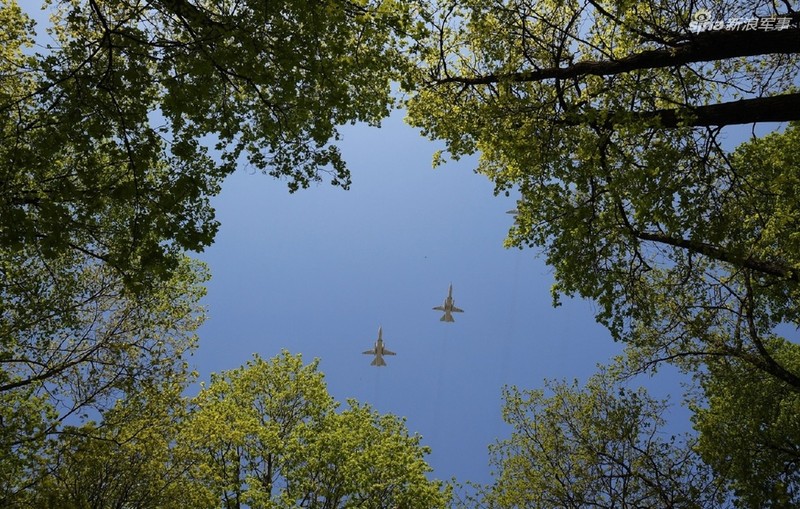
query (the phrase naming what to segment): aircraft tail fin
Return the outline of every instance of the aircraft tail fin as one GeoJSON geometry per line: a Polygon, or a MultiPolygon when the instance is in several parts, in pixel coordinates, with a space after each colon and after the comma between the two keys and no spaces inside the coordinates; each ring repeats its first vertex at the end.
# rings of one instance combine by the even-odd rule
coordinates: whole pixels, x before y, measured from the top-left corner
{"type": "Polygon", "coordinates": [[[440,319],[440,321],[447,322],[454,322],[454,320],[452,316],[448,313],[445,313],[440,319]]]}
{"type": "Polygon", "coordinates": [[[376,356],[371,363],[372,366],[386,366],[386,364],[382,356],[376,356]]]}

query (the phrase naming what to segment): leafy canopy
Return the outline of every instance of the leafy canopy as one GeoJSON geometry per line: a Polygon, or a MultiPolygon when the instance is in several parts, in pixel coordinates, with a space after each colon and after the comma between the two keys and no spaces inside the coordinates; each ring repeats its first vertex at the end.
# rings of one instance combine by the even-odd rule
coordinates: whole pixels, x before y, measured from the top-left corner
{"type": "MultiPolygon", "coordinates": [[[[101,413],[102,418],[64,427],[32,457],[17,455],[12,465],[1,455],[2,473],[14,474],[15,489],[0,493],[4,507],[55,507],[226,508],[325,508],[448,507],[450,493],[441,482],[426,478],[431,469],[423,458],[430,452],[421,443],[421,436],[408,433],[404,420],[390,414],[379,414],[367,405],[351,400],[343,411],[329,395],[316,360],[304,365],[301,356],[284,352],[268,361],[257,356],[240,368],[217,374],[192,399],[183,395],[193,378],[186,373],[168,380],[155,379],[101,413]]],[[[0,477],[1,487],[8,488],[9,479],[0,477]]]]}
{"type": "MultiPolygon", "coordinates": [[[[451,157],[480,153],[478,171],[494,181],[496,193],[519,193],[516,221],[507,238],[508,247],[540,247],[555,274],[554,303],[563,295],[587,297],[597,303],[597,317],[617,340],[627,342],[626,374],[655,370],[662,362],[672,362],[695,376],[700,388],[696,402],[697,450],[718,481],[734,490],[737,505],[796,504],[796,480],[795,397],[800,390],[800,372],[794,356],[800,319],[800,185],[800,101],[796,80],[800,66],[800,16],[792,2],[571,0],[434,2],[408,108],[408,121],[430,137],[443,140],[451,157]],[[776,17],[790,21],[784,29],[690,31],[690,23],[702,9],[714,20],[753,19],[760,27],[776,17]],[[731,126],[753,124],[751,139],[735,146],[740,133],[731,126]]],[[[599,397],[556,386],[552,400],[537,392],[521,403],[515,393],[506,400],[510,409],[520,408],[513,440],[500,452],[510,451],[494,494],[508,504],[554,506],[607,492],[615,486],[590,457],[604,449],[587,449],[573,433],[593,430],[581,417],[599,397]],[[568,401],[575,414],[560,412],[568,401]],[[606,478],[601,491],[591,481],[606,478]],[[565,436],[558,426],[572,426],[565,436]]],[[[635,418],[639,403],[628,398],[620,409],[635,418]]],[[[605,429],[601,436],[613,441],[624,426],[605,429]]],[[[657,461],[669,461],[673,453],[656,448],[657,461]]],[[[675,486],[692,487],[690,478],[680,479],[675,486]]],[[[436,153],[434,163],[443,163],[445,154],[436,153]]]]}
{"type": "Polygon", "coordinates": [[[409,434],[402,420],[392,415],[380,415],[368,406],[349,401],[349,408],[336,413],[337,404],[328,393],[316,360],[304,366],[301,356],[285,352],[269,361],[256,356],[243,367],[213,376],[211,381],[192,401],[193,410],[178,440],[178,447],[187,451],[193,467],[190,473],[198,488],[223,507],[311,507],[322,508],[365,507],[378,509],[388,507],[446,507],[449,496],[439,481],[430,481],[425,477],[430,468],[423,459],[428,450],[420,444],[421,437],[409,434]]]}
{"type": "Polygon", "coordinates": [[[0,91],[0,242],[4,252],[34,246],[50,259],[70,250],[88,254],[124,274],[131,288],[140,288],[173,269],[183,250],[199,250],[210,244],[218,226],[207,198],[218,193],[221,180],[241,163],[286,180],[291,191],[304,187],[330,173],[332,182],[347,188],[350,175],[334,142],[339,138],[338,126],[359,121],[377,125],[393,104],[389,84],[405,75],[400,40],[413,28],[408,4],[389,1],[287,1],[87,0],[46,2],[52,23],[44,29],[35,25],[13,0],[2,0],[0,15],[4,36],[0,91]]]}
{"type": "MultiPolygon", "coordinates": [[[[796,467],[800,461],[800,393],[792,390],[772,377],[752,370],[746,364],[734,359],[721,359],[710,363],[708,373],[702,376],[703,400],[697,404],[693,420],[699,435],[697,449],[703,459],[738,497],[736,506],[746,508],[789,507],[800,505],[800,470],[796,467]]],[[[780,363],[794,370],[800,369],[800,346],[777,338],[773,338],[770,345],[780,363]]]]}
{"type": "Polygon", "coordinates": [[[491,463],[496,469],[496,480],[491,486],[483,487],[478,498],[484,506],[502,508],[528,507],[535,508],[560,507],[570,508],[593,507],[719,507],[727,495],[711,472],[692,449],[693,438],[669,436],[665,429],[664,414],[669,410],[666,402],[653,399],[642,389],[632,390],[617,382],[611,373],[601,372],[590,379],[584,387],[563,382],[548,381],[545,390],[522,391],[513,387],[504,389],[503,419],[512,426],[511,437],[491,446],[491,463]]]}
{"type": "MultiPolygon", "coordinates": [[[[401,3],[361,1],[292,2],[156,0],[58,0],[42,2],[50,24],[32,21],[36,4],[0,0],[0,339],[0,395],[3,426],[2,490],[11,495],[24,486],[27,473],[46,453],[48,436],[63,429],[64,421],[114,407],[114,402],[186,372],[185,356],[195,343],[194,333],[204,315],[198,305],[207,275],[203,266],[186,260],[185,251],[200,251],[211,243],[218,226],[208,199],[219,192],[222,179],[243,163],[286,180],[291,191],[307,186],[329,173],[333,182],[347,188],[350,176],[335,144],[340,124],[356,122],[378,123],[393,105],[389,82],[402,76],[401,40],[411,28],[409,7],[401,3]]],[[[79,441],[70,448],[96,447],[79,441]]]]}
{"type": "Polygon", "coordinates": [[[779,324],[800,325],[798,228],[800,219],[797,179],[798,125],[750,142],[733,151],[726,141],[730,124],[799,119],[793,82],[800,66],[797,23],[782,31],[725,31],[694,33],[688,29],[692,13],[704,7],[718,17],[781,16],[794,21],[798,15],[784,4],[732,2],[711,6],[701,2],[626,2],[622,1],[494,2],[475,0],[461,4],[437,3],[409,107],[409,122],[434,138],[443,139],[454,158],[480,151],[479,171],[495,182],[497,192],[519,191],[517,219],[508,236],[509,247],[541,246],[555,273],[554,297],[580,295],[598,303],[597,319],[608,327],[614,338],[644,347],[643,367],[653,366],[662,360],[696,361],[710,355],[733,355],[799,389],[800,375],[777,364],[764,341],[779,324]]]}
{"type": "MultiPolygon", "coordinates": [[[[89,259],[81,265],[48,263],[35,258],[17,265],[7,265],[5,274],[14,274],[15,283],[5,295],[14,307],[4,307],[0,329],[0,418],[3,424],[0,439],[0,505],[13,507],[13,503],[58,467],[61,460],[69,463],[73,453],[57,452],[61,446],[75,450],[79,457],[85,447],[101,455],[107,450],[105,430],[95,430],[92,421],[102,420],[101,426],[118,426],[115,420],[124,410],[156,405],[158,401],[142,402],[147,397],[158,398],[160,393],[174,386],[183,391],[189,372],[187,357],[196,346],[196,331],[206,315],[198,302],[205,292],[203,286],[208,275],[201,264],[184,258],[165,282],[145,296],[138,297],[126,291],[124,283],[117,273],[89,259]],[[55,449],[54,437],[69,435],[69,430],[83,421],[87,427],[55,449]]],[[[145,414],[154,410],[141,409],[145,414]]]]}

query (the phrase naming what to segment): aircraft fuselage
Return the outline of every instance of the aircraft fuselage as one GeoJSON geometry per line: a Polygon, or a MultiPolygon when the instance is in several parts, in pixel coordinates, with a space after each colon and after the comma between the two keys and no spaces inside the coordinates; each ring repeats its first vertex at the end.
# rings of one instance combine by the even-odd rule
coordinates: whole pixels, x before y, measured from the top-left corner
{"type": "Polygon", "coordinates": [[[452,284],[449,287],[448,296],[446,297],[442,306],[438,306],[433,308],[434,310],[443,311],[444,315],[440,319],[440,321],[449,322],[453,322],[455,321],[451,313],[458,312],[462,312],[464,311],[454,306],[454,300],[452,296],[453,289],[452,284]]]}

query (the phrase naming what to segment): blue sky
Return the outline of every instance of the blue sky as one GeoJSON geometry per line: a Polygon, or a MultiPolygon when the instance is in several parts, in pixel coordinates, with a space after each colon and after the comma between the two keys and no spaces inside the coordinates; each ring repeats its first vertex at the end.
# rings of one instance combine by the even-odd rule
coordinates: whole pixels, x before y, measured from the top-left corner
{"type": "Polygon", "coordinates": [[[534,250],[506,250],[502,244],[514,217],[505,213],[515,205],[514,197],[494,196],[491,181],[473,172],[474,158],[431,169],[431,155],[440,146],[425,139],[403,122],[399,111],[379,129],[362,126],[344,128],[341,147],[354,176],[349,192],[323,183],[290,195],[284,183],[242,168],[228,179],[214,205],[222,225],[215,243],[200,257],[210,265],[212,276],[206,301],[209,319],[200,331],[201,345],[193,360],[203,379],[214,373],[243,365],[256,352],[268,359],[284,349],[302,354],[306,362],[318,357],[332,396],[343,403],[348,397],[372,404],[378,411],[406,417],[409,431],[420,434],[433,451],[428,458],[435,478],[489,482],[488,445],[511,432],[501,419],[501,387],[511,383],[523,388],[541,387],[543,378],[585,379],[621,349],[593,319],[593,305],[584,301],[568,301],[558,309],[551,306],[552,272],[534,250]],[[371,358],[361,353],[373,346],[380,325],[387,348],[397,352],[384,369],[370,366],[371,358]],[[442,323],[433,307],[441,304],[452,281],[456,305],[466,310],[452,323],[442,323]]]}

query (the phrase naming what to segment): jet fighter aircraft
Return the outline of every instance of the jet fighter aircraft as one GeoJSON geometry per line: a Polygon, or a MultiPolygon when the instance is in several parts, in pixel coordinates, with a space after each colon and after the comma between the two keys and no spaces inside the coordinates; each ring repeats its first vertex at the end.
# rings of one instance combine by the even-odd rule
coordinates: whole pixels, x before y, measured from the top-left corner
{"type": "Polygon", "coordinates": [[[454,301],[452,295],[453,288],[451,283],[449,287],[449,292],[442,306],[438,306],[433,308],[433,310],[442,311],[445,313],[440,319],[440,321],[449,322],[453,322],[455,321],[452,315],[453,312],[463,312],[463,310],[454,306],[454,301]]]}
{"type": "Polygon", "coordinates": [[[376,366],[385,366],[387,365],[383,358],[384,355],[396,355],[396,353],[385,349],[384,344],[382,337],[382,327],[379,327],[377,340],[375,344],[374,349],[362,352],[364,354],[376,356],[371,363],[371,365],[376,366]]]}

